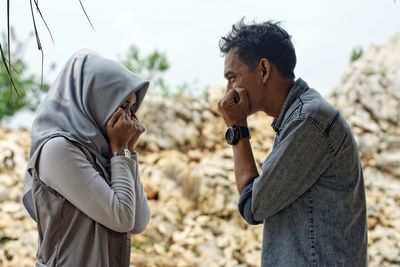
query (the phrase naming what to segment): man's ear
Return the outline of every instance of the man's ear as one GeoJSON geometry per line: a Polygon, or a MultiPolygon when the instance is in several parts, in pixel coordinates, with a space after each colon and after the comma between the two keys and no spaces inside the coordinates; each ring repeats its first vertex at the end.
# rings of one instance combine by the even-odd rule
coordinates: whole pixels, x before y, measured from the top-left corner
{"type": "Polygon", "coordinates": [[[262,58],[259,63],[259,67],[261,76],[263,83],[266,83],[268,80],[271,74],[271,64],[269,60],[265,58],[262,58]]]}

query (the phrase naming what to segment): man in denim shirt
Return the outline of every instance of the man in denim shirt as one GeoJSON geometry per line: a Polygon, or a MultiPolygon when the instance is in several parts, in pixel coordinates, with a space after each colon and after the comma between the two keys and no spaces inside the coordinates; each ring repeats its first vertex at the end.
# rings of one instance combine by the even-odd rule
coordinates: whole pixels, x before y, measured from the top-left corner
{"type": "Polygon", "coordinates": [[[264,224],[261,266],[285,267],[314,266],[343,266],[356,267],[367,266],[367,227],[365,194],[363,176],[357,144],[347,123],[337,110],[324,100],[318,92],[310,87],[300,78],[295,81],[294,70],[296,63],[295,51],[289,35],[278,23],[271,22],[247,24],[242,20],[233,27],[231,32],[220,41],[220,48],[225,56],[225,66],[224,75],[228,82],[226,95],[219,103],[220,112],[228,127],[226,138],[233,148],[236,185],[240,195],[238,207],[241,215],[250,224],[264,224]],[[246,118],[258,111],[262,111],[274,118],[272,126],[276,133],[273,149],[262,165],[262,174],[258,173],[252,152],[246,118]]]}

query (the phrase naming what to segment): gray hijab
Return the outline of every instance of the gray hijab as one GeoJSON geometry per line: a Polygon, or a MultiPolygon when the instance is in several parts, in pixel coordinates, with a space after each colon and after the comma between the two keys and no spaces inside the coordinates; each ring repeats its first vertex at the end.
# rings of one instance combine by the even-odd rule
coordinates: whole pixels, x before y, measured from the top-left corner
{"type": "MultiPolygon", "coordinates": [[[[56,79],[46,97],[40,106],[32,126],[32,141],[30,151],[30,158],[39,149],[44,141],[54,136],[63,136],[83,146],[95,155],[96,159],[103,167],[107,167],[111,153],[107,135],[106,125],[113,112],[120,106],[135,92],[137,97],[137,102],[132,108],[132,112],[136,112],[143,100],[149,86],[149,82],[137,76],[115,61],[109,60],[90,50],[80,50],[70,58],[56,79]]],[[[27,170],[25,177],[23,202],[32,217],[33,200],[31,195],[32,183],[32,177],[27,170]]]]}

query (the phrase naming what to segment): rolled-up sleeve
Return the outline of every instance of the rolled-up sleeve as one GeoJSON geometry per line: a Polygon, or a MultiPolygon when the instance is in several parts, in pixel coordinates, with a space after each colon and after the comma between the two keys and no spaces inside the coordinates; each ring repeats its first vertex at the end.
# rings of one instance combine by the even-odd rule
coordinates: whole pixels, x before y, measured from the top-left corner
{"type": "Polygon", "coordinates": [[[253,181],[252,181],[244,188],[240,196],[238,204],[238,208],[239,212],[246,222],[252,225],[255,225],[260,224],[264,221],[257,221],[253,218],[252,213],[252,195],[253,181]]]}
{"type": "Polygon", "coordinates": [[[261,175],[254,179],[252,183],[246,186],[241,195],[239,202],[239,211],[248,223],[255,224],[262,222],[290,205],[313,185],[330,164],[333,156],[330,150],[327,138],[320,129],[311,122],[305,119],[291,122],[282,133],[281,140],[274,148],[263,164],[263,170],[261,175]]]}

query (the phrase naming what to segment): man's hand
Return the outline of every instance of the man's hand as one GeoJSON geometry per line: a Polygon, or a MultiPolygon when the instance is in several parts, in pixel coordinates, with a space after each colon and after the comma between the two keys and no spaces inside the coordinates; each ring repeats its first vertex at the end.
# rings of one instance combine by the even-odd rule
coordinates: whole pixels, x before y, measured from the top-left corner
{"type": "Polygon", "coordinates": [[[247,119],[249,112],[249,102],[247,93],[245,88],[235,88],[228,91],[222,100],[220,100],[218,104],[219,110],[225,122],[228,127],[235,125],[240,126],[247,126],[247,119]]]}
{"type": "MultiPolygon", "coordinates": [[[[240,126],[247,126],[247,118],[249,114],[249,102],[247,93],[244,88],[235,88],[227,92],[225,96],[218,104],[220,112],[228,127],[235,125],[240,126]]],[[[240,195],[245,185],[253,179],[258,176],[258,174],[250,143],[248,139],[241,139],[236,145],[232,146],[234,157],[234,166],[236,185],[240,195]]]]}

